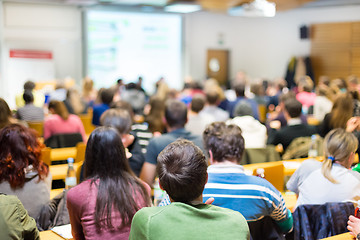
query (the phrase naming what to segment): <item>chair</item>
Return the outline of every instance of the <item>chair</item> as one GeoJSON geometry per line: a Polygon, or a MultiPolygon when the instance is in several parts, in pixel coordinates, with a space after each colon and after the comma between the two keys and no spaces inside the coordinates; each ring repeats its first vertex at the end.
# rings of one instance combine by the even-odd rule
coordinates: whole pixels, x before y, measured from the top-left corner
{"type": "Polygon", "coordinates": [[[267,216],[265,216],[265,217],[257,221],[252,222],[248,222],[248,226],[249,226],[251,240],[285,240],[284,234],[282,233],[281,232],[279,228],[271,217],[267,216]]]}
{"type": "Polygon", "coordinates": [[[89,109],[87,114],[80,114],[79,117],[83,124],[85,131],[86,134],[89,135],[90,135],[92,131],[97,127],[92,124],[92,118],[93,114],[92,113],[92,109],[89,109]]]}
{"type": "Polygon", "coordinates": [[[47,147],[56,148],[61,148],[72,147],[76,146],[76,144],[83,141],[82,135],[79,133],[72,133],[68,134],[58,134],[54,135],[47,139],[44,142],[47,147]]]}
{"type": "Polygon", "coordinates": [[[30,128],[34,129],[39,135],[41,138],[43,135],[43,123],[44,125],[43,121],[38,121],[40,122],[34,121],[27,121],[27,123],[29,127],[30,128]]]}
{"type": "MultiPolygon", "coordinates": [[[[284,166],[282,162],[275,162],[270,165],[261,167],[259,168],[263,168],[265,170],[264,175],[265,175],[265,179],[271,183],[275,188],[281,192],[284,191],[284,183],[285,185],[284,178],[284,166]]],[[[253,170],[253,175],[256,175],[256,172],[257,168],[253,170]]]]}
{"type": "Polygon", "coordinates": [[[321,205],[302,205],[298,206],[293,214],[294,222],[294,240],[311,240],[320,239],[332,236],[343,233],[348,232],[347,227],[348,216],[354,214],[354,207],[353,203],[349,202],[342,202],[340,203],[328,203],[321,205]]]}
{"type": "Polygon", "coordinates": [[[259,104],[258,106],[259,116],[259,120],[261,123],[265,123],[267,119],[266,114],[267,116],[267,109],[266,105],[259,104]]]}
{"type": "Polygon", "coordinates": [[[257,148],[245,149],[244,156],[243,154],[242,162],[245,164],[249,164],[267,162],[280,161],[281,159],[279,154],[276,150],[275,146],[273,145],[267,145],[266,148],[257,148]]]}
{"type": "Polygon", "coordinates": [[[46,164],[49,166],[51,165],[51,148],[47,147],[43,148],[41,151],[41,155],[40,159],[46,164]]]}

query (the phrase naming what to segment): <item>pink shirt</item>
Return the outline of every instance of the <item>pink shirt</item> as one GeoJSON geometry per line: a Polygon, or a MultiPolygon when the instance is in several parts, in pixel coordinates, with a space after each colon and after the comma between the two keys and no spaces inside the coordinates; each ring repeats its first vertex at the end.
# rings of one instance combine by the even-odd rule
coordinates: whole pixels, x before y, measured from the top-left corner
{"type": "Polygon", "coordinates": [[[79,117],[75,115],[71,114],[69,116],[67,120],[66,121],[62,119],[59,115],[55,114],[53,114],[46,118],[44,122],[44,138],[45,140],[52,136],[53,135],[57,134],[76,133],[80,133],[82,136],[84,142],[86,142],[86,136],[83,124],[79,117]]]}
{"type": "Polygon", "coordinates": [[[296,95],[296,98],[304,107],[309,108],[310,106],[314,105],[315,99],[316,98],[316,94],[311,92],[301,92],[296,95]]]}
{"type": "MultiPolygon", "coordinates": [[[[85,239],[88,240],[96,240],[100,239],[107,240],[128,240],[130,231],[130,226],[125,227],[120,230],[116,229],[115,230],[101,229],[97,232],[95,224],[95,211],[96,199],[98,191],[97,187],[93,184],[91,184],[91,178],[74,187],[67,193],[67,204],[72,230],[72,234],[75,240],[85,239]]],[[[121,218],[119,213],[115,211],[112,211],[112,223],[115,227],[121,225],[121,218]]],[[[140,196],[133,196],[140,207],[146,207],[147,205],[144,199],[141,199],[140,196]]],[[[151,189],[144,181],[143,183],[150,197],[151,189]]]]}

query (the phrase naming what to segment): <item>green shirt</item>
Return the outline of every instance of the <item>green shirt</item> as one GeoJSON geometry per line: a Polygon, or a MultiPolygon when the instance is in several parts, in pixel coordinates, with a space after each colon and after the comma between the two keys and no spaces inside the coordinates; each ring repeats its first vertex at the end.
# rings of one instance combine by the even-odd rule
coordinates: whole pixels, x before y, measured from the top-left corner
{"type": "Polygon", "coordinates": [[[212,239],[216,240],[227,239],[235,240],[238,239],[245,240],[250,238],[249,228],[245,219],[239,212],[211,205],[204,204],[194,205],[194,206],[178,202],[175,202],[167,206],[159,207],[149,207],[143,208],[136,213],[132,221],[129,240],[159,240],[164,239],[181,240],[186,239],[207,240],[212,239]]]}

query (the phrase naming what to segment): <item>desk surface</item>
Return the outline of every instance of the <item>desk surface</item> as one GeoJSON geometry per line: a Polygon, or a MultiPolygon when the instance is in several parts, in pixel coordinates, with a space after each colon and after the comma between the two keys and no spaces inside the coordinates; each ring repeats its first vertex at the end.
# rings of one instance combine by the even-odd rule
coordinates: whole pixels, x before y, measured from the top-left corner
{"type": "Polygon", "coordinates": [[[46,230],[48,231],[44,231],[40,232],[40,239],[43,240],[64,240],[64,238],[62,237],[50,230],[46,230]]]}
{"type": "Polygon", "coordinates": [[[345,233],[337,235],[330,237],[322,239],[324,240],[355,240],[355,236],[354,238],[349,232],[347,233],[345,233]]]}

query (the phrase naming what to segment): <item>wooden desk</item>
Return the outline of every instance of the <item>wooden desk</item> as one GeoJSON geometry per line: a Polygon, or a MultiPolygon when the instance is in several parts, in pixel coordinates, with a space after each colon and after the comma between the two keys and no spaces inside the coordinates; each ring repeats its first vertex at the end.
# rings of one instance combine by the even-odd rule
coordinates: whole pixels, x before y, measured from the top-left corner
{"type": "Polygon", "coordinates": [[[46,230],[48,231],[44,231],[40,232],[40,239],[43,240],[64,240],[64,238],[62,237],[50,230],[46,230]]]}
{"type": "Polygon", "coordinates": [[[337,235],[330,237],[322,239],[324,240],[355,240],[355,236],[354,238],[349,232],[347,233],[345,233],[337,235]]]}
{"type": "Polygon", "coordinates": [[[50,157],[51,161],[67,160],[69,158],[73,158],[75,159],[77,152],[77,151],[76,147],[71,147],[67,148],[57,148],[51,149],[50,157]]]}

